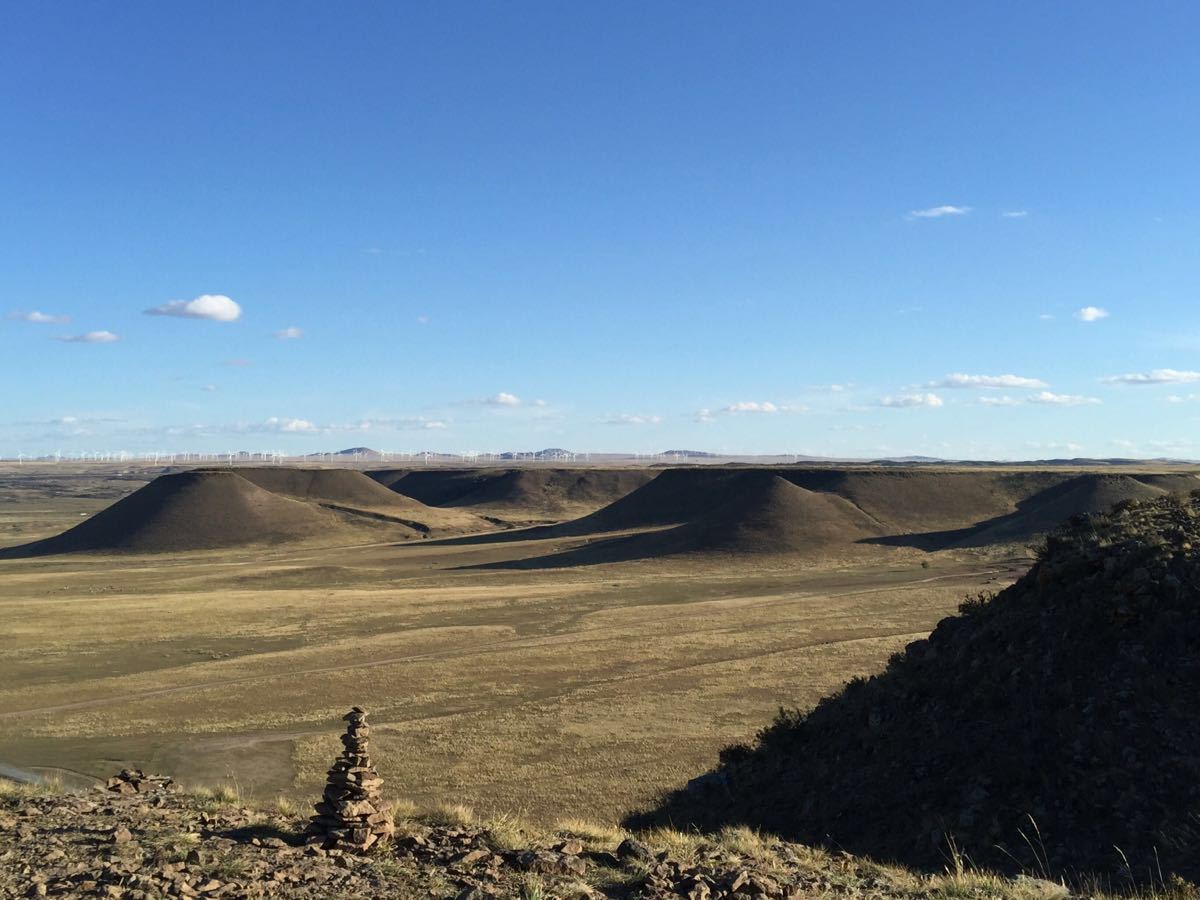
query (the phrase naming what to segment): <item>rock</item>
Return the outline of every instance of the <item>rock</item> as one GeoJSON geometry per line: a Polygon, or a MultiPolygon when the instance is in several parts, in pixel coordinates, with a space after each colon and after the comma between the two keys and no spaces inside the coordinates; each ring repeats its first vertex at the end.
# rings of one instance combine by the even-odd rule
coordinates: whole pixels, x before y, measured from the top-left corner
{"type": "Polygon", "coordinates": [[[367,714],[361,707],[355,707],[342,719],[348,723],[346,734],[342,735],[343,752],[330,769],[322,800],[315,805],[316,815],[309,821],[307,842],[328,849],[365,852],[379,842],[391,840],[395,828],[387,808],[380,800],[379,791],[382,782],[372,765],[369,754],[367,714]]]}
{"type": "Polygon", "coordinates": [[[646,864],[652,864],[656,858],[652,850],[645,844],[632,837],[628,837],[619,844],[617,850],[617,857],[626,862],[634,862],[646,864]]]}
{"type": "Polygon", "coordinates": [[[122,844],[127,843],[133,840],[133,834],[126,826],[119,826],[112,831],[110,835],[110,841],[115,844],[122,844]]]}

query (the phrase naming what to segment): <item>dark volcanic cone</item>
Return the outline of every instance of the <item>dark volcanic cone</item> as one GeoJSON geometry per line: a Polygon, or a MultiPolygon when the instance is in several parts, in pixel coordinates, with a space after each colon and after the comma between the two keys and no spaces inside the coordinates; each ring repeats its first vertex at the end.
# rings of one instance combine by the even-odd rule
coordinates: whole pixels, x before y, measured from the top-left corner
{"type": "Polygon", "coordinates": [[[989,601],[965,603],[959,616],[943,620],[929,639],[910,644],[878,677],[856,681],[806,714],[784,713],[753,745],[726,749],[719,767],[638,820],[713,827],[740,822],[793,838],[920,866],[943,867],[950,839],[978,865],[1071,877],[1083,871],[1127,875],[1146,883],[1172,871],[1194,880],[1200,875],[1200,530],[1200,502],[1195,496],[1121,504],[1110,513],[1079,518],[1049,539],[1043,558],[1016,584],[989,601]]]}

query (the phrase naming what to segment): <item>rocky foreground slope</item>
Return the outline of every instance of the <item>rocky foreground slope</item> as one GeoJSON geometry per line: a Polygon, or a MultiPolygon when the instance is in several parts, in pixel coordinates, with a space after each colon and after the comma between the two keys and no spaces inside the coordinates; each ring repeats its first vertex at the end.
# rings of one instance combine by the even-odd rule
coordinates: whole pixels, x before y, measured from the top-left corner
{"type": "Polygon", "coordinates": [[[942,621],[929,639],[914,642],[877,677],[855,681],[808,713],[785,713],[751,745],[727,749],[718,767],[638,822],[668,821],[710,828],[739,823],[796,839],[923,867],[940,867],[953,846],[977,863],[1000,870],[1035,871],[1070,879],[1089,872],[1153,883],[1172,873],[1193,880],[1200,878],[1200,496],[1121,503],[1110,513],[1079,518],[1051,537],[1031,572],[996,597],[965,604],[960,615],[942,621]]]}
{"type": "MultiPolygon", "coordinates": [[[[842,898],[852,900],[1064,900],[1072,895],[1063,886],[1033,878],[1004,879],[962,870],[931,877],[879,865],[845,854],[831,854],[733,829],[705,837],[662,830],[632,837],[610,828],[567,822],[554,832],[530,831],[505,818],[478,824],[459,808],[423,817],[396,815],[396,837],[361,854],[307,843],[302,815],[247,807],[230,795],[220,798],[177,790],[170,780],[127,771],[104,788],[78,795],[9,788],[0,793],[0,897],[217,898],[371,898],[393,900],[416,898],[563,900],[570,898],[690,898],[694,900],[725,898],[842,898]]],[[[1195,897],[1190,886],[1176,880],[1152,896],[1166,900],[1195,897]]],[[[1110,896],[1086,892],[1079,897],[1110,896]]]]}

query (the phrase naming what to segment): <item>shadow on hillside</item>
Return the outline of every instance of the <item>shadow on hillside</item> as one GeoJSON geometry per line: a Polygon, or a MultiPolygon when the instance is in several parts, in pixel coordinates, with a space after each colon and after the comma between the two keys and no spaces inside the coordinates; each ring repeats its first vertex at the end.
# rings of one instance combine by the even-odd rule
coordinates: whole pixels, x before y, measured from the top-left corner
{"type": "Polygon", "coordinates": [[[595,538],[580,546],[558,552],[514,560],[507,560],[460,567],[464,569],[485,570],[550,570],[589,566],[657,558],[681,551],[674,538],[683,534],[686,524],[652,532],[595,538]]]}
{"type": "Polygon", "coordinates": [[[481,532],[473,534],[425,540],[415,544],[410,542],[399,542],[394,546],[401,547],[410,546],[433,547],[472,546],[508,543],[564,536],[557,525],[541,525],[493,532],[481,532]]]}
{"type": "Polygon", "coordinates": [[[1126,478],[1135,491],[1129,495],[1104,493],[1103,487],[1113,483],[1111,477],[1090,475],[1076,477],[1040,491],[1018,502],[1013,512],[991,518],[962,528],[864,538],[859,543],[896,547],[909,547],[929,552],[956,548],[963,549],[1017,542],[1030,542],[1072,520],[1075,516],[1110,509],[1112,503],[1127,499],[1145,499],[1149,493],[1159,491],[1133,478],[1126,478]]]}

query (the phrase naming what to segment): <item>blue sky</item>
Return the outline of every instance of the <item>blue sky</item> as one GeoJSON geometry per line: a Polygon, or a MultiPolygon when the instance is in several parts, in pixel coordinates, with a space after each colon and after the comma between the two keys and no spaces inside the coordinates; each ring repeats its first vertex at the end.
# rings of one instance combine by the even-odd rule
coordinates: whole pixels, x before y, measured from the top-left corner
{"type": "Polygon", "coordinates": [[[605,3],[11,3],[0,8],[0,455],[83,450],[326,450],[362,444],[393,450],[581,449],[646,451],[676,448],[863,456],[898,454],[1001,458],[1128,455],[1200,457],[1200,178],[1197,173],[1200,8],[1190,3],[605,3]]]}

